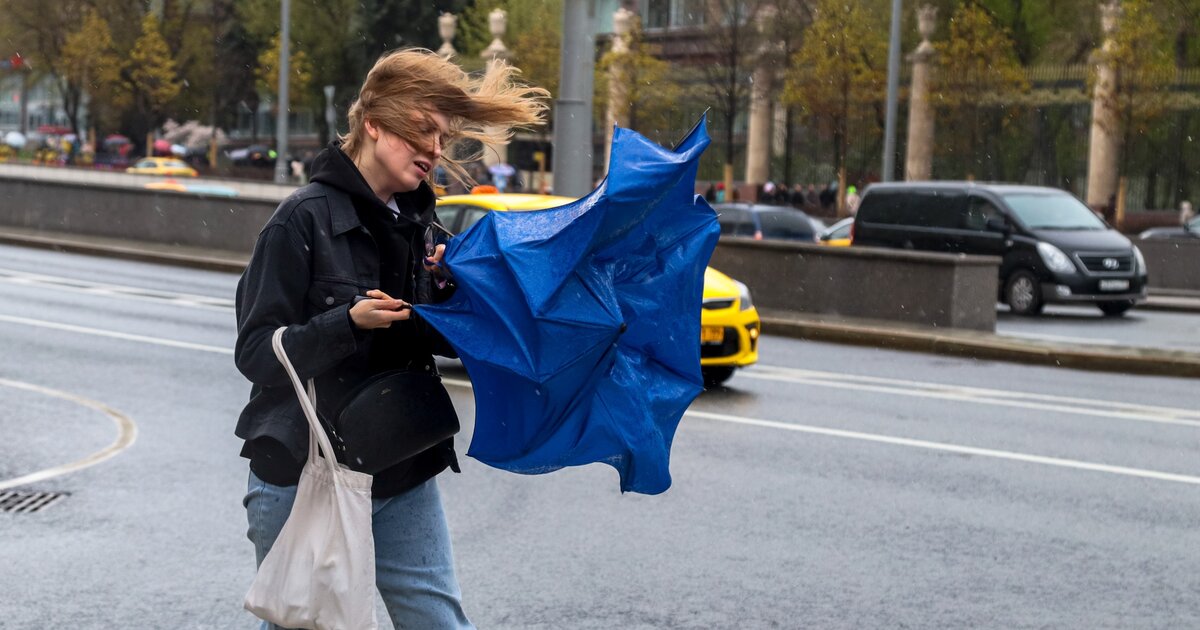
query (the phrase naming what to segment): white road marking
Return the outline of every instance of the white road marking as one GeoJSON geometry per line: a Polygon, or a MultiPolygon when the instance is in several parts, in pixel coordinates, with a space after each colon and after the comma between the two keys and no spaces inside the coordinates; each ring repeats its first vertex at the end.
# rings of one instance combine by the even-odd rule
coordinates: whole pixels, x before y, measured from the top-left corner
{"type": "Polygon", "coordinates": [[[65,277],[53,276],[9,269],[0,268],[0,281],[21,285],[50,287],[57,292],[73,292],[106,297],[116,297],[141,301],[149,301],[210,310],[227,311],[234,309],[234,299],[171,292],[120,285],[106,284],[65,277]]]}
{"type": "Polygon", "coordinates": [[[897,379],[759,365],[739,373],[741,377],[851,390],[866,391],[904,396],[952,400],[991,405],[1013,407],[1181,426],[1200,427],[1200,412],[1186,409],[1059,396],[897,379]]]}
{"type": "MultiPolygon", "coordinates": [[[[761,365],[740,374],[745,377],[911,396],[947,399],[975,403],[1059,411],[1067,413],[1190,426],[1200,426],[1200,412],[1174,408],[1082,399],[1040,394],[957,386],[934,383],[766,366],[761,365]]],[[[811,426],[689,410],[685,415],[740,424],[804,432],[965,454],[1184,483],[1200,484],[1200,477],[1035,455],[811,426]]],[[[232,355],[232,349],[29,319],[0,315],[0,320],[9,322],[173,347],[232,355]]],[[[471,388],[471,382],[459,379],[443,378],[446,385],[471,388]]]]}
{"type": "MultiPolygon", "coordinates": [[[[1083,461],[967,446],[869,433],[751,418],[689,409],[684,415],[704,419],[758,427],[776,429],[917,448],[983,457],[1016,461],[1065,468],[1107,473],[1158,480],[1200,485],[1200,477],[1143,469],[1102,464],[1083,461]]],[[[469,381],[458,379],[442,378],[444,384],[473,389],[469,381]]]]}
{"type": "Polygon", "coordinates": [[[66,392],[23,382],[0,378],[0,385],[41,394],[69,401],[101,412],[109,417],[117,427],[117,438],[107,447],[74,462],[46,469],[7,480],[0,480],[0,490],[26,485],[71,473],[94,465],[111,458],[131,446],[135,442],[138,432],[135,423],[127,416],[101,403],[66,392]]]}
{"type": "Polygon", "coordinates": [[[1100,472],[1158,480],[1200,485],[1200,477],[1135,468],[1108,465],[1069,459],[1050,457],[1007,451],[981,448],[867,433],[788,423],[722,414],[688,410],[685,415],[724,422],[859,440],[968,455],[1017,461],[1059,467],[1100,472]]]}
{"type": "Polygon", "coordinates": [[[179,341],[163,338],[132,334],[40,320],[4,315],[0,315],[0,322],[5,322],[77,333],[112,338],[141,343],[209,352],[229,355],[233,355],[233,349],[215,346],[179,341]]]}
{"type": "Polygon", "coordinates": [[[1098,344],[1099,345],[1117,345],[1121,342],[1111,339],[1067,336],[1061,335],[1038,333],[1022,332],[998,329],[997,334],[1001,336],[1008,336],[1050,341],[1061,341],[1071,343],[1098,344]]]}

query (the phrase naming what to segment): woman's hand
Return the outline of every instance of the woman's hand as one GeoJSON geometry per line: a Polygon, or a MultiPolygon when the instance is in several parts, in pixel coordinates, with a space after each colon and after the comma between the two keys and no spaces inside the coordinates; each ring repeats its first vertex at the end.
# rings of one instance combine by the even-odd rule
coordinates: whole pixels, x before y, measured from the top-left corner
{"type": "Polygon", "coordinates": [[[424,257],[424,266],[427,271],[440,275],[441,271],[440,263],[444,256],[446,245],[444,244],[437,244],[432,255],[424,257]]]}
{"type": "Polygon", "coordinates": [[[401,321],[409,319],[412,314],[412,306],[402,300],[394,299],[378,289],[366,292],[367,297],[372,299],[362,299],[353,305],[350,311],[350,316],[356,327],[366,330],[389,327],[393,321],[401,321]]]}

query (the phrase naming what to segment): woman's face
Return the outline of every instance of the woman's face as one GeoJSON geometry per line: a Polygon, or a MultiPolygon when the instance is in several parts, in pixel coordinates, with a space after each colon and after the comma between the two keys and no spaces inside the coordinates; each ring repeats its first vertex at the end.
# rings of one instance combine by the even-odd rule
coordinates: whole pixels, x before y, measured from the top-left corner
{"type": "Polygon", "coordinates": [[[439,112],[429,112],[427,121],[424,116],[416,122],[421,137],[412,143],[368,120],[365,129],[374,141],[374,161],[379,166],[375,175],[383,180],[372,184],[378,192],[399,193],[409,192],[416,189],[438,164],[441,156],[443,142],[449,131],[449,119],[439,112]]]}

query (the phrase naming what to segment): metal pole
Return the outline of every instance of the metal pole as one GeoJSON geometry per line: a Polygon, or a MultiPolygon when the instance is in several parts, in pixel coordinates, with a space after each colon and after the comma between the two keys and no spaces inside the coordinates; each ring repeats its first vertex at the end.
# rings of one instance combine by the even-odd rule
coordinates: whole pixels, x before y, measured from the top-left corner
{"type": "Polygon", "coordinates": [[[887,91],[884,146],[883,151],[881,181],[888,182],[893,181],[895,168],[894,164],[895,152],[897,106],[900,54],[900,21],[902,0],[892,0],[892,9],[888,63],[887,91]]]}
{"type": "Polygon", "coordinates": [[[554,194],[569,196],[583,196],[592,190],[593,155],[592,138],[592,103],[595,50],[593,25],[595,9],[593,0],[564,0],[560,74],[560,93],[555,106],[553,154],[554,194]]]}
{"type": "Polygon", "coordinates": [[[286,160],[288,149],[288,129],[289,95],[288,88],[290,52],[290,0],[281,0],[281,29],[279,59],[279,72],[277,110],[275,178],[275,183],[288,183],[289,169],[286,160]]]}

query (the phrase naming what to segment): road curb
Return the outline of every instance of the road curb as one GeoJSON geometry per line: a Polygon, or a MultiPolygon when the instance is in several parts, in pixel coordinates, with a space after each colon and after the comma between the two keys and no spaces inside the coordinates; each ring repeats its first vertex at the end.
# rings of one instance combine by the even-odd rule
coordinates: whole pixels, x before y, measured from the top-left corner
{"type": "Polygon", "coordinates": [[[1200,355],[1162,350],[1119,346],[1082,349],[1035,342],[1013,341],[998,335],[979,332],[933,333],[915,329],[883,327],[855,323],[822,321],[760,313],[764,333],[810,340],[851,344],[989,360],[995,360],[1096,371],[1192,378],[1200,378],[1200,355]]]}
{"type": "Polygon", "coordinates": [[[249,256],[240,255],[234,252],[187,251],[191,248],[134,244],[118,240],[89,237],[82,239],[20,231],[6,231],[0,231],[0,243],[33,247],[75,253],[106,256],[136,261],[166,264],[241,274],[249,260],[249,256]]]}

